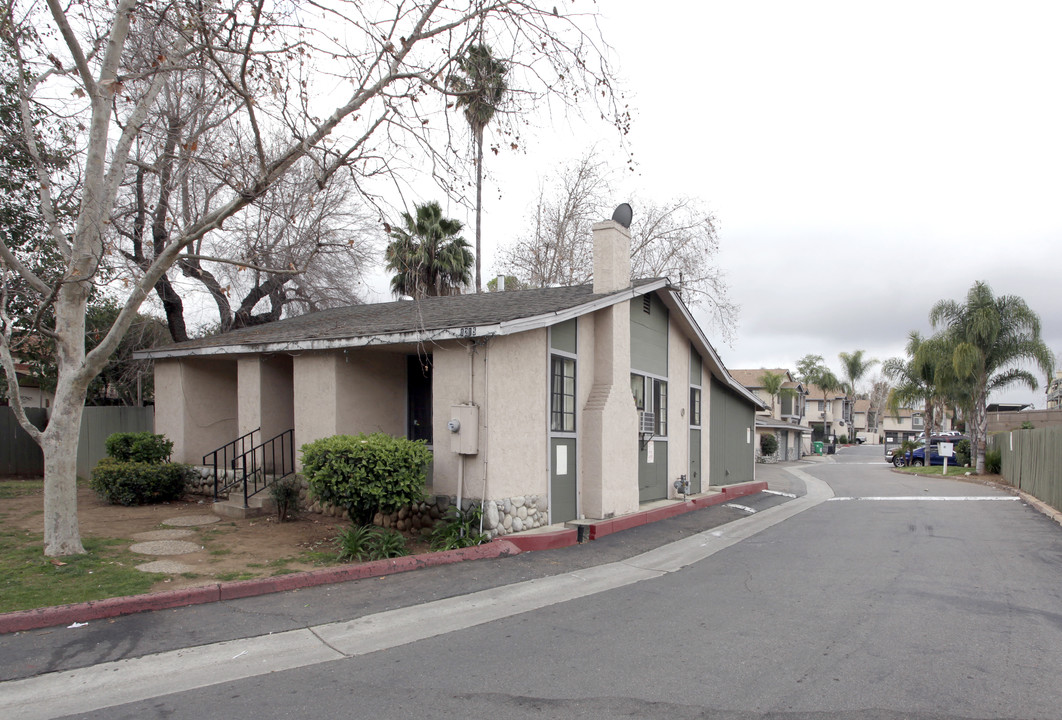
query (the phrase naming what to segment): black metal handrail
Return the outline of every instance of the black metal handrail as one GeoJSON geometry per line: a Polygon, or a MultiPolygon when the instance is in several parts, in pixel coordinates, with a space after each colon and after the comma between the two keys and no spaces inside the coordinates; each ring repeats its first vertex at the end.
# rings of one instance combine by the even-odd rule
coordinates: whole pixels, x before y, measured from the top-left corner
{"type": "Polygon", "coordinates": [[[251,448],[255,448],[254,437],[256,433],[260,434],[260,428],[257,428],[203,456],[203,466],[213,466],[214,486],[214,500],[217,501],[221,492],[235,484],[234,482],[220,485],[218,472],[219,466],[227,471],[232,470],[235,477],[238,469],[237,463],[239,459],[245,457],[251,448]]]}
{"type": "Polygon", "coordinates": [[[244,499],[243,507],[248,507],[248,499],[275,482],[295,473],[293,429],[289,429],[247,451],[239,460],[239,466],[242,470],[242,477],[231,484],[242,483],[244,499]]]}
{"type": "Polygon", "coordinates": [[[289,429],[264,442],[247,453],[242,464],[244,468],[244,507],[248,506],[248,499],[273,483],[295,473],[294,446],[294,430],[289,429]],[[249,491],[253,483],[254,490],[249,491]]]}

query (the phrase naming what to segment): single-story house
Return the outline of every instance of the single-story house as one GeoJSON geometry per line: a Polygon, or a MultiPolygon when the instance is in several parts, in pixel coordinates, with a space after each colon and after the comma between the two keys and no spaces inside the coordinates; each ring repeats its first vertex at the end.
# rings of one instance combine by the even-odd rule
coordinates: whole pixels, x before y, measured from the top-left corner
{"type": "MultiPolygon", "coordinates": [[[[174,460],[200,464],[205,454],[255,429],[265,439],[293,430],[295,447],[330,435],[381,432],[426,441],[435,451],[429,494],[481,500],[493,507],[520,507],[549,525],[579,518],[603,519],[635,512],[640,504],[677,496],[676,480],[689,479],[689,492],[754,480],[754,414],[765,404],[731,377],[675,288],[666,278],[630,280],[630,231],[613,220],[594,226],[594,281],[589,285],[439,297],[330,309],[139,353],[155,360],[156,431],[174,441],[174,460]]],[[[487,526],[497,536],[522,527],[493,525],[493,514],[487,526]]]]}

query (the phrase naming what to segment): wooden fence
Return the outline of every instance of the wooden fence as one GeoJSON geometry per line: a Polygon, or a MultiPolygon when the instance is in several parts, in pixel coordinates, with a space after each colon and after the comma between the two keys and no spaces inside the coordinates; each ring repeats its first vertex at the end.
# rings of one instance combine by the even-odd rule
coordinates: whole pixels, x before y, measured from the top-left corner
{"type": "Polygon", "coordinates": [[[1062,510],[1062,427],[1054,426],[1027,430],[1018,430],[996,434],[989,438],[989,449],[1000,450],[1002,458],[1001,474],[1011,485],[1030,494],[1058,510],[1062,510]]]}
{"type": "MultiPolygon", "coordinates": [[[[10,407],[4,406],[0,408],[0,476],[34,477],[43,475],[44,468],[42,451],[36,443],[22,428],[15,417],[14,411],[10,407]]],[[[26,408],[27,417],[37,428],[44,428],[47,423],[47,410],[43,408],[26,408]]]]}
{"type": "MultiPolygon", "coordinates": [[[[129,432],[154,431],[154,407],[128,407],[108,406],[84,408],[78,446],[77,475],[87,479],[97,462],[106,455],[105,442],[110,435],[117,432],[129,432]]],[[[11,408],[4,406],[0,408],[0,476],[42,476],[44,472],[43,456],[39,447],[19,425],[11,408]]],[[[30,420],[40,428],[46,427],[48,410],[34,408],[26,410],[30,420]]]]}

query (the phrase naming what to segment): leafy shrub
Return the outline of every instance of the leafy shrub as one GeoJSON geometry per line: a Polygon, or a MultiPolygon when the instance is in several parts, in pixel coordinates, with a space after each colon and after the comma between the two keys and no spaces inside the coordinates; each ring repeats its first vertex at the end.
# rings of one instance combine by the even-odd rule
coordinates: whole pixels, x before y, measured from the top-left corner
{"type": "Polygon", "coordinates": [[[128,506],[163,502],[178,499],[183,495],[192,472],[189,466],[175,463],[153,464],[141,462],[124,462],[104,457],[93,470],[90,486],[100,498],[111,504],[128,506]]]}
{"type": "Polygon", "coordinates": [[[454,506],[450,507],[446,515],[435,524],[431,533],[430,546],[432,550],[447,550],[479,545],[490,540],[489,535],[480,532],[482,513],[482,505],[474,505],[463,511],[454,506]]]}
{"type": "Polygon", "coordinates": [[[396,531],[378,529],[371,526],[362,526],[354,525],[343,532],[335,539],[339,550],[338,559],[355,561],[385,559],[408,555],[404,537],[396,531]]]}
{"type": "Polygon", "coordinates": [[[1023,421],[1020,429],[1025,430],[1029,430],[1034,429],[1034,424],[1030,421],[1023,421]]]}
{"type": "Polygon", "coordinates": [[[843,445],[844,445],[848,444],[849,440],[848,436],[846,434],[842,434],[838,439],[838,442],[843,445]]]}
{"type": "Polygon", "coordinates": [[[110,434],[105,443],[106,451],[109,457],[121,462],[133,462],[155,464],[163,463],[168,461],[172,452],[173,445],[172,441],[167,440],[164,435],[145,432],[126,432],[110,434]]]}
{"type": "Polygon", "coordinates": [[[370,542],[370,560],[382,559],[406,556],[409,552],[405,544],[405,537],[396,530],[377,530],[370,542]]]}
{"type": "Polygon", "coordinates": [[[392,437],[381,433],[369,435],[360,434],[356,436],[339,435],[321,439],[302,446],[303,470],[313,496],[322,502],[344,508],[352,521],[358,525],[369,525],[377,512],[390,513],[423,500],[427,465],[432,457],[424,442],[392,437]]]}
{"type": "Polygon", "coordinates": [[[962,467],[968,466],[971,461],[971,447],[969,439],[964,439],[955,445],[955,455],[957,464],[962,467]]]}
{"type": "Polygon", "coordinates": [[[278,521],[284,522],[295,517],[298,513],[301,488],[301,480],[296,476],[290,476],[276,481],[269,488],[271,497],[275,503],[278,521]]]}
{"type": "Polygon", "coordinates": [[[1001,461],[1002,463],[1001,451],[997,450],[987,450],[985,454],[985,469],[988,474],[999,474],[1001,471],[1001,461]]]}
{"type": "Polygon", "coordinates": [[[768,456],[772,456],[777,452],[779,443],[776,436],[772,433],[763,433],[760,438],[760,445],[761,455],[768,456]]]}
{"type": "Polygon", "coordinates": [[[362,526],[354,525],[343,532],[336,539],[336,544],[339,550],[338,559],[359,561],[368,557],[370,537],[375,534],[371,526],[362,526]]]}

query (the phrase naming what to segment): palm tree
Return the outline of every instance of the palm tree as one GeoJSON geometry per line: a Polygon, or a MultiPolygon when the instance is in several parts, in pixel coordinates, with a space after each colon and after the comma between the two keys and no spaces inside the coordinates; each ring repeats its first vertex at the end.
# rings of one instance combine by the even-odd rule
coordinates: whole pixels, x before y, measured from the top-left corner
{"type": "Polygon", "coordinates": [[[766,370],[759,380],[763,387],[771,397],[771,414],[773,419],[775,407],[775,398],[780,393],[784,379],[783,375],[766,370]]]}
{"type": "Polygon", "coordinates": [[[890,391],[887,402],[889,410],[894,416],[898,416],[899,406],[908,406],[921,402],[924,406],[925,432],[928,437],[933,433],[937,423],[935,409],[942,404],[945,370],[944,349],[939,338],[924,339],[918,331],[910,331],[905,349],[908,358],[890,358],[882,364],[882,373],[896,384],[890,391]]]}
{"type": "MultiPolygon", "coordinates": [[[[879,363],[877,359],[870,358],[864,359],[864,350],[860,349],[852,353],[842,352],[838,354],[846,377],[846,384],[845,391],[846,395],[845,404],[846,408],[851,407],[848,396],[851,396],[853,404],[856,396],[856,383],[864,376],[870,368],[879,363]]],[[[853,434],[855,429],[851,424],[852,417],[848,417],[853,434]]]]}
{"type": "Polygon", "coordinates": [[[774,417],[775,403],[776,398],[789,397],[796,397],[796,389],[783,387],[785,380],[785,375],[773,372],[769,370],[765,370],[763,375],[758,380],[771,397],[771,416],[774,417]]]}
{"type": "Polygon", "coordinates": [[[478,43],[469,46],[466,53],[456,59],[458,71],[447,78],[448,87],[457,94],[456,105],[462,108],[475,138],[476,146],[476,226],[475,249],[475,282],[476,292],[482,292],[481,267],[481,226],[483,143],[484,131],[501,105],[508,88],[506,83],[507,65],[493,56],[491,48],[487,44],[478,43]]]}
{"type": "Polygon", "coordinates": [[[395,273],[391,281],[391,290],[397,295],[408,295],[418,298],[429,296],[456,295],[471,281],[470,272],[473,260],[469,244],[462,238],[457,236],[463,227],[460,221],[444,218],[439,203],[433,201],[423,205],[416,205],[416,219],[407,212],[402,214],[404,229],[385,225],[388,234],[392,239],[385,251],[386,268],[395,273]]]}
{"type": "Polygon", "coordinates": [[[984,473],[987,421],[985,409],[990,392],[1021,382],[1034,391],[1038,385],[1032,373],[1014,365],[1032,361],[1049,379],[1053,371],[1054,356],[1041,338],[1039,318],[1019,296],[995,297],[987,283],[978,281],[968,291],[965,302],[942,300],[935,304],[929,314],[933,328],[942,327],[941,336],[951,349],[950,357],[955,376],[969,385],[972,399],[972,443],[975,447],[977,474],[984,473]]]}

